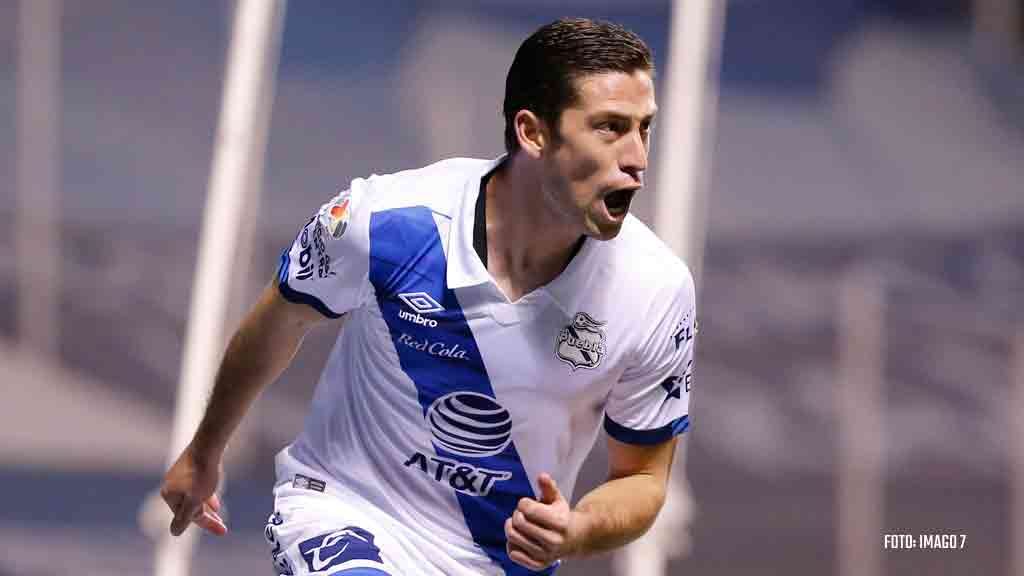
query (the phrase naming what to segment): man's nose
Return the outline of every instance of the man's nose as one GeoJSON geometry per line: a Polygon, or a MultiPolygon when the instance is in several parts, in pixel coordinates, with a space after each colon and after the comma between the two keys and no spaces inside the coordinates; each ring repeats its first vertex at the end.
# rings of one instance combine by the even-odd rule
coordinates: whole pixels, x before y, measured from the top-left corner
{"type": "Polygon", "coordinates": [[[642,173],[647,169],[648,155],[648,150],[646,142],[639,130],[631,132],[627,140],[624,144],[624,149],[620,161],[620,169],[624,172],[631,175],[638,183],[642,183],[642,173]]]}

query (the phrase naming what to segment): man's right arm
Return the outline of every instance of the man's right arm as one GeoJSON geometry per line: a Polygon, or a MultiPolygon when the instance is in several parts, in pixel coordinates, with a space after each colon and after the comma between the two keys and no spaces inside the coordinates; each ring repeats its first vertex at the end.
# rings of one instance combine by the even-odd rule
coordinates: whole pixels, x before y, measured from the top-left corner
{"type": "Polygon", "coordinates": [[[215,493],[220,477],[221,459],[229,439],[262,389],[275,380],[290,363],[310,327],[326,318],[310,306],[289,302],[281,296],[276,278],[262,293],[258,301],[248,313],[229,343],[216,377],[215,384],[203,418],[192,440],[166,474],[161,489],[161,495],[174,514],[170,529],[173,535],[180,535],[191,521],[216,534],[223,534],[227,530],[218,514],[220,505],[215,493]]]}

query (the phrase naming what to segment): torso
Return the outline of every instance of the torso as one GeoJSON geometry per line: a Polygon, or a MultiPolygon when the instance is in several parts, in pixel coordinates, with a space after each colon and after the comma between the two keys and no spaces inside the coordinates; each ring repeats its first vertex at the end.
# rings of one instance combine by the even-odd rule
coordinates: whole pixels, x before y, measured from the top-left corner
{"type": "Polygon", "coordinates": [[[394,175],[375,185],[388,189],[362,199],[347,234],[358,254],[348,261],[331,254],[337,274],[365,275],[363,285],[346,284],[349,318],[326,365],[304,430],[291,449],[296,457],[357,494],[369,504],[447,545],[484,552],[511,574],[514,568],[504,555],[503,523],[522,496],[534,497],[537,474],[549,472],[566,494],[571,494],[577,473],[596,436],[612,389],[634,362],[648,332],[637,320],[658,305],[656,266],[638,266],[631,242],[647,251],[648,234],[639,222],[628,221],[623,239],[609,242],[587,241],[557,277],[495,280],[476,256],[471,240],[475,196],[472,181],[453,180],[464,188],[438,197],[426,196],[415,186],[429,175],[394,175]]]}

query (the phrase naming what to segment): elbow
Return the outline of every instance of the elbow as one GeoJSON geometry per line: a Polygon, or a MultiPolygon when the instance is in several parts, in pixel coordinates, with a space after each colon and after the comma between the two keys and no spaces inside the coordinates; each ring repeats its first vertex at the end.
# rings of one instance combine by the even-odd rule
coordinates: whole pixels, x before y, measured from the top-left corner
{"type": "Polygon", "coordinates": [[[643,524],[643,533],[646,533],[653,525],[658,515],[664,506],[666,498],[666,490],[663,484],[653,488],[648,500],[647,507],[648,513],[643,524]]]}
{"type": "Polygon", "coordinates": [[[641,530],[639,535],[647,532],[654,523],[658,515],[664,506],[667,496],[667,483],[664,479],[652,474],[643,474],[636,477],[639,482],[635,492],[638,497],[636,503],[636,510],[641,530]]]}

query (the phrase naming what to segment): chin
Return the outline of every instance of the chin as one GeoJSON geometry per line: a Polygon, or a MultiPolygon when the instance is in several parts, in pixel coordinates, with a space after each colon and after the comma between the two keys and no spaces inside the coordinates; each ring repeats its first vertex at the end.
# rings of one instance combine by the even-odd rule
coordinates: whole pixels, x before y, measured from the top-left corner
{"type": "Polygon", "coordinates": [[[587,227],[587,236],[596,240],[607,241],[615,238],[621,231],[622,227],[622,223],[608,224],[602,225],[595,223],[591,223],[591,225],[587,227]]]}

